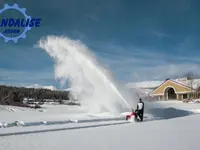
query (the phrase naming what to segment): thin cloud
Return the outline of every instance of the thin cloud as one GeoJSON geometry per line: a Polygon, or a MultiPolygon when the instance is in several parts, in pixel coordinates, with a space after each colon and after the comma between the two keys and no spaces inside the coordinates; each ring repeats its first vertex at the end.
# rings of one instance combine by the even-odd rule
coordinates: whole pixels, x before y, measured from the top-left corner
{"type": "Polygon", "coordinates": [[[200,72],[198,68],[200,67],[200,65],[196,64],[165,64],[167,65],[162,65],[147,67],[137,68],[132,74],[134,78],[136,75],[140,75],[140,81],[145,80],[162,80],[166,78],[171,78],[178,76],[184,76],[184,74],[188,72],[192,72],[200,75],[200,72]]]}
{"type": "MultiPolygon", "coordinates": [[[[97,59],[104,67],[112,72],[116,78],[122,81],[131,82],[141,81],[148,80],[162,80],[169,77],[174,76],[181,75],[187,72],[195,72],[200,73],[198,70],[200,61],[197,55],[192,57],[184,55],[172,55],[165,52],[161,52],[157,50],[147,49],[143,48],[139,48],[135,46],[128,46],[126,47],[115,44],[109,43],[97,43],[97,47],[101,50],[97,51],[94,51],[95,55],[97,59]]],[[[54,77],[53,68],[50,70],[45,70],[30,72],[32,71],[25,71],[4,69],[0,69],[1,76],[5,78],[0,78],[0,82],[11,83],[26,83],[33,84],[37,83],[50,81],[49,84],[53,83],[54,77]]]]}
{"type": "Polygon", "coordinates": [[[167,37],[168,37],[170,36],[165,33],[160,31],[152,30],[154,31],[150,31],[152,32],[150,33],[160,38],[167,37]]]}
{"type": "Polygon", "coordinates": [[[38,72],[24,71],[16,70],[12,70],[4,69],[0,68],[0,71],[1,75],[5,78],[1,78],[0,81],[3,83],[30,83],[35,84],[36,81],[38,83],[46,80],[54,80],[53,72],[49,72],[45,70],[38,72]]]}
{"type": "Polygon", "coordinates": [[[89,14],[85,16],[87,17],[85,18],[87,18],[91,20],[96,22],[100,21],[100,20],[96,14],[89,14]]]}
{"type": "Polygon", "coordinates": [[[150,51],[150,50],[132,47],[126,48],[119,46],[109,44],[107,47],[104,44],[104,51],[97,53],[98,58],[116,75],[120,78],[124,77],[124,80],[134,81],[153,80],[162,80],[169,77],[175,76],[179,76],[183,75],[187,72],[195,72],[199,74],[200,74],[198,70],[200,62],[199,58],[195,55],[191,60],[191,56],[182,56],[172,55],[172,56],[168,54],[159,52],[157,51],[150,51]]]}

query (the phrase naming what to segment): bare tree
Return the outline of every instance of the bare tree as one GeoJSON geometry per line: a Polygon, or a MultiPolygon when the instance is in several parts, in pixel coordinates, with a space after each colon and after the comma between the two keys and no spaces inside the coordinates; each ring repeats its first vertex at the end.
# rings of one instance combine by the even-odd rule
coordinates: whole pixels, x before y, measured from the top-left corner
{"type": "Polygon", "coordinates": [[[191,89],[191,93],[189,94],[189,98],[193,99],[195,96],[194,86],[192,85],[194,85],[195,73],[192,72],[188,72],[183,75],[186,77],[188,81],[188,85],[191,89]]]}

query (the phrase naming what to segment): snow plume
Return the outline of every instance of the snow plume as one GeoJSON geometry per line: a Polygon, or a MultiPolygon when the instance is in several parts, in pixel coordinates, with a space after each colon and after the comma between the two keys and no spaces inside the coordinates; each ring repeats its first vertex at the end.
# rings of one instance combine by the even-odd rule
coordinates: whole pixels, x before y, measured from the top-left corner
{"type": "Polygon", "coordinates": [[[49,36],[45,39],[41,39],[39,42],[39,47],[44,49],[55,61],[55,77],[60,81],[63,86],[66,82],[70,84],[70,88],[72,92],[73,97],[77,98],[81,103],[84,107],[88,108],[88,112],[97,113],[106,112],[119,113],[125,111],[130,111],[130,106],[114,84],[114,83],[109,74],[108,71],[99,65],[94,57],[89,50],[82,42],[78,41],[72,40],[66,37],[49,36]]]}

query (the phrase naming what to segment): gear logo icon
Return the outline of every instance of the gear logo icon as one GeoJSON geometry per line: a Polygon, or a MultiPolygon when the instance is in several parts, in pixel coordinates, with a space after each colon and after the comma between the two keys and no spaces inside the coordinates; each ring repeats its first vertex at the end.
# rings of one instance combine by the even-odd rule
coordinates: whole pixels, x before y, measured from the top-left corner
{"type": "MultiPolygon", "coordinates": [[[[4,4],[4,8],[2,9],[0,9],[0,14],[7,10],[15,10],[21,12],[24,16],[27,22],[28,19],[31,20],[31,16],[28,16],[26,13],[26,8],[19,8],[18,4],[14,4],[13,6],[9,6],[8,4],[4,4]]],[[[5,42],[12,41],[14,41],[16,44],[20,38],[21,38],[25,39],[26,37],[26,32],[32,29],[31,28],[30,26],[26,26],[24,29],[24,30],[20,35],[13,37],[8,37],[6,36],[2,33],[0,33],[0,37],[3,37],[5,42]]]]}

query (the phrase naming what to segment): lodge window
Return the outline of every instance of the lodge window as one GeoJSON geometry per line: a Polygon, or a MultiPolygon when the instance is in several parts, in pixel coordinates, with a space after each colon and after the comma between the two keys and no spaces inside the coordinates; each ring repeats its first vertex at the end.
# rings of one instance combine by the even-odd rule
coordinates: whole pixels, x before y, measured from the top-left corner
{"type": "Polygon", "coordinates": [[[187,99],[187,94],[183,94],[183,99],[187,99]]]}

